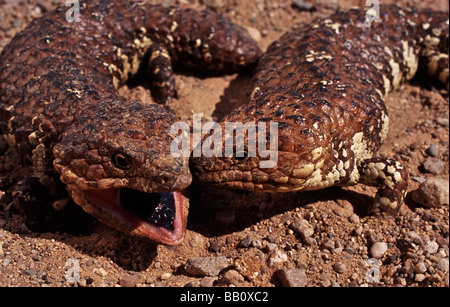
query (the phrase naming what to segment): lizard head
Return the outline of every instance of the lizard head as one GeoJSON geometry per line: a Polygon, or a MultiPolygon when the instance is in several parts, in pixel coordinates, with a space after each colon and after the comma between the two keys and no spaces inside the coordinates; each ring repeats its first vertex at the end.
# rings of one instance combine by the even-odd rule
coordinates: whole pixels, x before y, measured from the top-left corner
{"type": "Polygon", "coordinates": [[[325,149],[329,143],[329,136],[325,132],[330,130],[331,119],[323,116],[321,109],[312,110],[307,106],[314,103],[295,93],[282,93],[275,92],[263,94],[259,97],[250,99],[248,103],[237,108],[220,122],[221,134],[206,135],[201,143],[201,151],[194,149],[190,164],[192,174],[196,182],[227,188],[266,192],[287,192],[321,188],[329,182],[322,183],[321,167],[329,159],[325,149]],[[316,123],[320,120],[321,125],[316,123]]]}
{"type": "Polygon", "coordinates": [[[184,236],[189,203],[182,191],[191,184],[191,176],[188,166],[188,157],[173,157],[170,152],[170,144],[176,136],[170,134],[170,127],[174,120],[174,116],[158,105],[142,103],[138,101],[128,101],[120,98],[115,100],[108,100],[81,110],[73,124],[67,128],[59,144],[54,147],[54,165],[73,200],[87,212],[102,222],[123,232],[144,236],[156,242],[174,246],[181,242],[184,236]]]}

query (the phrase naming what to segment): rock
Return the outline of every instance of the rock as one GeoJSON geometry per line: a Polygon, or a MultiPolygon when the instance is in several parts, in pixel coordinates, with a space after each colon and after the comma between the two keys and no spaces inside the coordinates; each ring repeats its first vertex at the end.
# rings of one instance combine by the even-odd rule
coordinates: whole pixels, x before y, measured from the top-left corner
{"type": "Polygon", "coordinates": [[[353,214],[348,217],[349,222],[353,223],[354,224],[359,224],[360,222],[360,218],[357,216],[359,215],[353,214]]]}
{"type": "Polygon", "coordinates": [[[316,241],[314,238],[308,237],[304,239],[304,242],[306,246],[315,246],[317,242],[316,241]]]}
{"type": "Polygon", "coordinates": [[[442,126],[447,127],[449,127],[450,123],[449,119],[447,118],[437,118],[436,120],[435,118],[435,122],[442,126]]]}
{"type": "Polygon", "coordinates": [[[98,275],[104,277],[107,275],[107,271],[105,269],[101,268],[95,268],[93,271],[98,275]]]}
{"type": "Polygon", "coordinates": [[[294,231],[299,234],[302,240],[306,240],[304,239],[310,237],[314,234],[314,229],[313,227],[307,220],[303,219],[298,219],[293,222],[290,226],[290,228],[294,231]]]}
{"type": "Polygon", "coordinates": [[[202,0],[202,1],[207,7],[211,9],[216,10],[224,6],[224,4],[223,0],[202,0]]]}
{"type": "Polygon", "coordinates": [[[220,251],[220,250],[224,245],[224,244],[218,241],[214,241],[212,242],[211,242],[209,247],[209,251],[214,252],[216,253],[220,251]]]}
{"type": "Polygon", "coordinates": [[[439,247],[438,243],[434,241],[429,240],[423,244],[422,248],[427,252],[431,254],[435,254],[438,251],[439,247]]]}
{"type": "Polygon", "coordinates": [[[172,275],[170,272],[165,272],[167,273],[163,273],[160,277],[161,280],[165,280],[169,279],[172,275]]]}
{"type": "Polygon", "coordinates": [[[439,153],[438,148],[436,144],[433,144],[431,145],[427,148],[425,152],[426,152],[426,154],[432,157],[437,157],[439,153]]]}
{"type": "Polygon", "coordinates": [[[272,266],[277,263],[281,263],[287,261],[288,258],[286,253],[285,253],[281,251],[276,251],[270,256],[269,261],[269,266],[272,266]]]}
{"type": "Polygon", "coordinates": [[[429,281],[433,283],[437,283],[441,282],[442,278],[438,275],[440,274],[434,274],[429,277],[429,281]]]}
{"type": "Polygon", "coordinates": [[[268,243],[263,249],[264,252],[267,253],[273,252],[275,249],[276,251],[277,245],[273,243],[268,243]]]}
{"type": "Polygon", "coordinates": [[[345,263],[343,263],[339,262],[333,265],[333,269],[338,273],[341,274],[346,272],[347,271],[347,267],[345,263]]]}
{"type": "Polygon", "coordinates": [[[230,285],[241,286],[244,282],[245,281],[243,276],[236,271],[234,270],[230,270],[225,273],[223,278],[222,281],[223,282],[228,285],[230,285]]]}
{"type": "Polygon", "coordinates": [[[309,11],[309,12],[317,10],[315,9],[317,8],[313,5],[299,0],[294,0],[292,3],[292,7],[296,8],[301,11],[309,11]]]}
{"type": "Polygon", "coordinates": [[[250,26],[246,26],[245,28],[252,39],[258,42],[261,40],[262,36],[261,32],[256,28],[250,26]]]}
{"type": "Polygon", "coordinates": [[[440,207],[445,204],[449,205],[449,181],[444,179],[436,178],[430,178],[421,184],[418,189],[412,192],[412,196],[413,200],[425,207],[430,208],[440,207]]]}
{"type": "Polygon", "coordinates": [[[243,240],[242,240],[239,242],[238,247],[246,248],[250,247],[251,244],[253,240],[254,239],[250,236],[245,237],[243,240]]]}
{"type": "Polygon", "coordinates": [[[426,276],[423,274],[416,274],[414,280],[417,282],[423,282],[421,281],[425,280],[426,276]]]}
{"type": "Polygon", "coordinates": [[[427,159],[422,163],[422,167],[425,172],[433,174],[438,175],[442,173],[444,169],[444,163],[439,159],[433,158],[429,158],[431,159],[427,159]]]}
{"type": "Polygon", "coordinates": [[[305,272],[304,269],[284,269],[277,271],[276,275],[282,286],[287,287],[305,287],[307,284],[307,277],[305,272]]]}
{"type": "Polygon", "coordinates": [[[225,257],[221,256],[217,257],[196,257],[188,259],[188,260],[184,268],[185,268],[186,272],[192,275],[199,276],[216,276],[224,269],[229,266],[228,261],[225,257]]]}
{"type": "Polygon", "coordinates": [[[201,287],[213,287],[214,283],[217,279],[216,277],[205,276],[200,282],[199,285],[201,287]]]}
{"type": "Polygon", "coordinates": [[[449,270],[449,259],[448,257],[446,258],[442,258],[437,261],[435,265],[435,268],[443,272],[444,273],[448,274],[449,270]]]}
{"type": "Polygon", "coordinates": [[[369,251],[372,258],[380,259],[386,252],[388,248],[387,243],[383,242],[376,242],[371,246],[370,251],[369,251]]]}
{"type": "Polygon", "coordinates": [[[37,274],[37,273],[36,271],[31,269],[28,269],[24,271],[25,274],[31,276],[33,276],[37,274]]]}
{"type": "Polygon", "coordinates": [[[134,287],[137,285],[138,281],[138,280],[137,276],[122,276],[124,277],[120,277],[119,282],[118,282],[121,287],[134,287]]]}
{"type": "Polygon", "coordinates": [[[421,274],[426,272],[427,271],[427,267],[425,263],[421,261],[422,262],[418,262],[414,267],[414,272],[417,274],[421,274]]]}
{"type": "Polygon", "coordinates": [[[263,245],[261,241],[259,240],[253,240],[251,246],[259,249],[262,249],[263,245]]]}
{"type": "Polygon", "coordinates": [[[333,250],[335,247],[335,242],[333,240],[329,239],[327,241],[322,244],[322,248],[329,250],[333,250]]]}

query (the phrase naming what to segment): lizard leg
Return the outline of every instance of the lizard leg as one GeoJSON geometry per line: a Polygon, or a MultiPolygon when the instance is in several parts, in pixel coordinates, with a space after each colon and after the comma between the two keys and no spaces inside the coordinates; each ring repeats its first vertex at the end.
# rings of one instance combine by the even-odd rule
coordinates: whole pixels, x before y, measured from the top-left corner
{"type": "Polygon", "coordinates": [[[155,100],[159,103],[164,103],[173,98],[176,98],[177,96],[175,85],[173,68],[171,58],[168,51],[164,47],[154,44],[150,49],[149,54],[150,56],[148,66],[148,71],[152,81],[152,89],[155,89],[152,93],[155,100]]]}
{"type": "Polygon", "coordinates": [[[369,211],[371,214],[378,214],[381,212],[387,212],[391,214],[396,215],[404,201],[407,193],[408,181],[408,173],[404,166],[395,160],[393,159],[378,157],[363,160],[359,167],[360,178],[359,182],[371,186],[379,187],[379,189],[372,206],[369,211]]]}
{"type": "Polygon", "coordinates": [[[38,174],[33,174],[19,181],[14,187],[12,191],[12,195],[14,202],[14,206],[24,218],[24,222],[29,229],[38,232],[70,231],[85,232],[84,226],[90,217],[78,206],[69,199],[64,185],[58,178],[55,172],[49,171],[38,174]]]}
{"type": "MultiPolygon", "coordinates": [[[[449,38],[448,15],[441,18],[439,23],[438,21],[433,27],[426,23],[420,28],[422,38],[421,45],[422,43],[421,58],[421,64],[425,69],[430,77],[438,80],[449,89],[449,38]]],[[[439,17],[435,18],[439,20],[439,17]]]]}

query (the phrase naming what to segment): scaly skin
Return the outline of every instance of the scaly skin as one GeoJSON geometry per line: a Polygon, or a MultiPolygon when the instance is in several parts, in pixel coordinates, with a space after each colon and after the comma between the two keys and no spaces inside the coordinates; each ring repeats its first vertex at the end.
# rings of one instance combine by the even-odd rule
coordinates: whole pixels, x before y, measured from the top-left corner
{"type": "MultiPolygon", "coordinates": [[[[271,45],[257,66],[249,92],[250,100],[220,122],[224,131],[226,122],[255,123],[278,123],[278,164],[272,168],[260,168],[261,157],[249,157],[247,143],[245,149],[248,155],[240,158],[236,156],[208,158],[204,157],[192,158],[192,170],[196,181],[234,189],[244,189],[253,191],[284,192],[303,190],[315,190],[333,186],[346,186],[361,183],[380,188],[371,212],[387,211],[394,214],[398,212],[407,192],[408,172],[399,162],[388,158],[377,157],[376,154],[387,135],[389,120],[384,101],[389,92],[399,87],[401,83],[413,77],[420,65],[449,88],[448,47],[449,29],[448,12],[418,11],[413,8],[381,5],[380,21],[366,25],[366,12],[361,9],[352,9],[346,12],[338,12],[325,19],[320,19],[310,24],[298,24],[271,45]]],[[[227,142],[224,136],[223,149],[227,142]]],[[[231,140],[231,144],[236,145],[236,140],[231,140]]]]}
{"type": "MultiPolygon", "coordinates": [[[[108,225],[125,232],[143,236],[160,243],[172,245],[180,243],[184,235],[189,202],[180,192],[192,183],[186,157],[174,158],[170,153],[170,145],[175,136],[168,133],[175,116],[158,105],[126,100],[118,94],[117,88],[138,72],[139,66],[148,54],[148,71],[152,78],[155,98],[162,102],[176,96],[172,62],[189,67],[222,71],[233,71],[255,62],[261,55],[259,48],[242,29],[223,17],[206,11],[183,10],[179,8],[121,0],[105,1],[94,2],[80,1],[80,22],[69,23],[66,19],[67,6],[62,6],[40,18],[34,20],[5,47],[0,57],[0,128],[11,146],[15,147],[25,165],[29,165],[29,178],[36,180],[51,193],[56,169],[72,199],[86,211],[108,225]],[[156,197],[145,193],[165,193],[156,197]],[[133,198],[134,204],[125,198],[133,198]]],[[[33,203],[33,193],[23,190],[30,185],[25,178],[15,189],[15,203],[33,203]]]]}

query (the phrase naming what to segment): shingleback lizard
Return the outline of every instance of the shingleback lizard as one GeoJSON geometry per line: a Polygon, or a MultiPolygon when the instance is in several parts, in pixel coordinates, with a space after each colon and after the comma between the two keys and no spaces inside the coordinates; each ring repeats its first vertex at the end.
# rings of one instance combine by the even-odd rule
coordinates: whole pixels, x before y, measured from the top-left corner
{"type": "MultiPolygon", "coordinates": [[[[272,44],[259,62],[249,89],[249,100],[221,121],[222,132],[226,130],[226,123],[278,123],[278,164],[271,168],[259,168],[259,161],[268,159],[250,155],[247,142],[243,153],[226,156],[206,158],[205,156],[192,158],[191,170],[197,181],[234,189],[243,189],[252,191],[285,192],[301,190],[315,190],[333,186],[345,186],[360,183],[380,188],[370,211],[377,213],[387,211],[394,214],[398,212],[407,192],[408,171],[397,161],[389,158],[377,157],[376,154],[388,132],[389,119],[384,101],[389,92],[398,88],[401,83],[413,77],[419,66],[448,87],[449,77],[448,60],[449,26],[448,13],[429,10],[418,10],[412,7],[380,4],[379,21],[370,22],[364,9],[358,8],[336,13],[325,19],[318,19],[311,23],[297,25],[272,44]]],[[[237,145],[233,132],[223,137],[222,148],[226,148],[226,143],[237,145]]]]}
{"type": "Polygon", "coordinates": [[[54,189],[60,179],[65,184],[70,197],[87,212],[106,224],[122,231],[146,237],[160,243],[171,245],[180,243],[184,235],[189,202],[180,191],[188,187],[191,181],[187,157],[174,158],[170,153],[170,144],[175,137],[168,132],[175,116],[160,106],[122,98],[116,88],[138,72],[141,62],[145,61],[155,90],[151,92],[157,100],[164,101],[176,96],[173,74],[172,63],[195,68],[222,71],[234,71],[257,61],[261,55],[260,49],[243,29],[221,16],[210,12],[148,4],[144,2],[122,0],[104,1],[80,1],[79,22],[68,22],[65,17],[69,7],[62,6],[40,18],[34,20],[5,47],[0,57],[0,128],[9,144],[15,148],[29,169],[29,176],[18,183],[14,191],[14,201],[19,207],[32,208],[27,218],[32,222],[34,207],[42,205],[35,196],[44,194],[48,199],[66,197],[54,189]]]}

